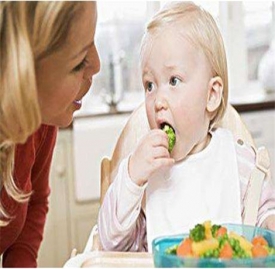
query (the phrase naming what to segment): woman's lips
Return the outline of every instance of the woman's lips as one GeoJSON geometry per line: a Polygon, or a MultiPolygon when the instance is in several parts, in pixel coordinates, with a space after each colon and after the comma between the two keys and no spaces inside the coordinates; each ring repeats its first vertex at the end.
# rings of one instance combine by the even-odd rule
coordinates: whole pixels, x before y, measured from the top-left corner
{"type": "Polygon", "coordinates": [[[73,103],[77,110],[79,110],[81,108],[82,104],[82,99],[78,100],[74,100],[73,103]]]}
{"type": "Polygon", "coordinates": [[[75,103],[73,104],[80,105],[82,104],[82,99],[78,100],[74,100],[73,102],[75,103]]]}

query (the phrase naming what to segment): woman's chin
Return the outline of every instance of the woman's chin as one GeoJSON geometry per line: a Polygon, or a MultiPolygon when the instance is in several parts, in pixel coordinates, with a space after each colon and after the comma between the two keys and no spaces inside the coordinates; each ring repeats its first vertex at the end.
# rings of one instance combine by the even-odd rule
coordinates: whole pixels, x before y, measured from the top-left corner
{"type": "Polygon", "coordinates": [[[46,120],[42,120],[42,122],[43,124],[55,126],[61,128],[66,128],[71,125],[73,120],[73,116],[72,115],[68,115],[66,116],[53,118],[53,119],[46,120]]]}
{"type": "Polygon", "coordinates": [[[73,115],[70,115],[72,116],[68,116],[66,119],[65,117],[61,120],[57,126],[61,128],[65,128],[71,125],[73,121],[73,115]]]}
{"type": "Polygon", "coordinates": [[[61,123],[62,124],[56,125],[56,126],[60,128],[65,128],[69,127],[72,123],[72,118],[70,121],[61,123]]]}

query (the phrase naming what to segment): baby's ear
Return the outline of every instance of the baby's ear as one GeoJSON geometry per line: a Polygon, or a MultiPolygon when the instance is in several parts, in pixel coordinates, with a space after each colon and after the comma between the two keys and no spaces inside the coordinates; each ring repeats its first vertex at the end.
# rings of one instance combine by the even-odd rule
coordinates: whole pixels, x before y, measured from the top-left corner
{"type": "Polygon", "coordinates": [[[223,83],[222,79],[218,76],[211,78],[208,85],[208,93],[207,106],[206,108],[208,112],[214,112],[219,106],[221,102],[223,90],[223,83]]]}

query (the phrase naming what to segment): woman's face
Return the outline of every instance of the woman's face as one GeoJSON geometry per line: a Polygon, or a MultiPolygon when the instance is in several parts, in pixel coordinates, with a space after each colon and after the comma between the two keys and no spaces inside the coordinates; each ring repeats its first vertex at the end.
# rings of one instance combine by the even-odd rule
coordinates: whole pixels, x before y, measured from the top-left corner
{"type": "Polygon", "coordinates": [[[85,7],[81,10],[82,14],[73,21],[68,37],[61,49],[42,59],[36,64],[36,71],[39,103],[42,117],[42,123],[62,127],[68,126],[72,122],[73,114],[75,111],[81,108],[82,99],[89,89],[92,83],[92,76],[100,71],[100,62],[94,40],[97,16],[96,6],[95,2],[84,2],[85,7]]]}

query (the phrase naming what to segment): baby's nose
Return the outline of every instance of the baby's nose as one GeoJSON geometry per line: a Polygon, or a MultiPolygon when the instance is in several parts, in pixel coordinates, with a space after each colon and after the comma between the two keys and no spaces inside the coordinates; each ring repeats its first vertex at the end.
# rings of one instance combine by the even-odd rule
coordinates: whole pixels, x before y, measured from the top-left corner
{"type": "Polygon", "coordinates": [[[159,111],[163,109],[166,110],[167,110],[168,106],[168,104],[165,98],[161,97],[162,98],[157,98],[155,102],[155,111],[159,111]]]}

